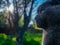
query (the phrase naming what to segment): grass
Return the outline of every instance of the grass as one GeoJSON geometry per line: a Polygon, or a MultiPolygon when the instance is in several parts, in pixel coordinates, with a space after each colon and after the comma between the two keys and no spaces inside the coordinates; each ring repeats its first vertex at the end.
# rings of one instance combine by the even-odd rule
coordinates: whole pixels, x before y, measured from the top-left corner
{"type": "MultiPolygon", "coordinates": [[[[42,33],[37,33],[25,32],[23,41],[23,45],[41,45],[42,37],[42,33]]],[[[14,35],[11,37],[5,34],[0,34],[0,45],[15,45],[16,37],[14,35]]]]}
{"type": "Polygon", "coordinates": [[[42,37],[42,33],[36,33],[26,32],[24,36],[23,44],[26,45],[37,45],[35,44],[40,45],[41,45],[42,37]]]}

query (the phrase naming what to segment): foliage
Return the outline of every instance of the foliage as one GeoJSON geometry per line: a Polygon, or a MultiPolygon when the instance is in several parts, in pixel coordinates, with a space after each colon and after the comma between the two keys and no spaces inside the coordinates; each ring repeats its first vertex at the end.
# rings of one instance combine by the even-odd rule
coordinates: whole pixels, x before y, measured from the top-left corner
{"type": "Polygon", "coordinates": [[[34,34],[36,33],[26,32],[24,37],[23,44],[24,45],[41,45],[42,37],[42,33],[38,33],[34,34]]]}
{"type": "MultiPolygon", "coordinates": [[[[36,33],[26,32],[24,36],[23,43],[23,45],[41,45],[42,38],[40,37],[42,37],[42,33],[38,33],[34,34],[36,33]]],[[[13,34],[12,37],[5,34],[0,34],[0,45],[15,45],[16,38],[13,34]]]]}
{"type": "Polygon", "coordinates": [[[11,37],[10,37],[5,34],[0,34],[0,45],[15,45],[14,42],[11,37]]]}
{"type": "Polygon", "coordinates": [[[5,21],[4,16],[2,12],[0,12],[0,27],[4,27],[5,23],[5,21]]]}
{"type": "Polygon", "coordinates": [[[22,27],[23,27],[24,23],[23,15],[22,15],[18,22],[19,26],[22,27]]]}
{"type": "MultiPolygon", "coordinates": [[[[13,13],[14,15],[13,16],[15,18],[10,21],[10,17],[12,15],[8,16],[8,11],[6,12],[6,9],[4,13],[5,13],[4,15],[5,17],[7,16],[7,17],[9,21],[7,23],[11,25],[11,22],[13,21],[14,27],[16,31],[18,36],[19,36],[19,38],[17,38],[17,41],[16,38],[8,38],[6,39],[7,41],[5,41],[5,43],[2,44],[5,45],[6,42],[6,45],[9,45],[10,42],[11,41],[12,44],[12,40],[15,40],[17,44],[18,43],[19,45],[22,45],[19,42],[22,42],[23,39],[22,38],[25,32],[28,29],[28,25],[29,25],[31,18],[33,7],[35,1],[34,0],[22,0],[22,2],[21,2],[21,0],[13,0],[12,4],[13,3],[13,6],[14,6],[14,13],[13,13]],[[20,15],[21,15],[21,13],[25,14],[23,16],[24,16],[24,19],[23,19],[22,18],[20,19],[20,15]],[[29,7],[30,9],[28,15],[27,15],[27,12],[26,9],[27,9],[27,7],[29,7]],[[19,33],[21,31],[23,34],[19,33]],[[28,6],[29,3],[32,3],[28,6]],[[21,30],[20,30],[20,27],[22,27],[21,30]],[[22,36],[20,37],[20,35],[22,36]],[[20,3],[22,3],[20,4],[20,3]],[[22,12],[20,13],[20,12],[22,12]],[[25,21],[23,22],[23,21],[25,21]],[[18,24],[18,23],[20,23],[18,24]],[[19,26],[21,26],[19,27],[19,26]],[[19,40],[21,40],[19,41],[19,40]],[[22,6],[22,7],[21,6],[22,6]]],[[[30,42],[31,44],[30,45],[39,45],[41,43],[38,41],[40,39],[37,36],[36,39],[35,38],[31,38],[31,41],[30,42]],[[32,43],[34,43],[32,44],[32,43]],[[36,43],[36,44],[35,43],[36,43]]],[[[9,7],[9,1],[7,0],[3,1],[6,2],[5,5],[3,5],[3,6],[5,8],[5,7],[9,7]]],[[[24,42],[29,42],[27,41],[29,38],[27,37],[27,38],[25,38],[26,40],[24,42]]],[[[29,33],[26,33],[29,34],[29,33]]],[[[2,2],[2,1],[1,1],[2,2]]],[[[4,4],[4,3],[3,3],[4,4]]],[[[1,5],[2,5],[2,4],[1,5]]],[[[1,6],[2,7],[2,6],[1,6]]],[[[11,26],[10,27],[11,27],[11,26]]],[[[24,45],[25,45],[25,44],[24,45]]]]}

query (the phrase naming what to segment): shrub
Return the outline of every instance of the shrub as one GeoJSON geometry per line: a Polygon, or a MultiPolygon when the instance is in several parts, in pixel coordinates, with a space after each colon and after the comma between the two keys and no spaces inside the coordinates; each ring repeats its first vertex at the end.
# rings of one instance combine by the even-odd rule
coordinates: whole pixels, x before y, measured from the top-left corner
{"type": "Polygon", "coordinates": [[[42,33],[37,33],[35,34],[30,32],[26,32],[24,36],[23,43],[23,45],[41,45],[42,35],[42,33]]]}
{"type": "Polygon", "coordinates": [[[11,40],[13,39],[8,36],[4,34],[0,34],[0,45],[15,45],[13,40],[11,40]]]}

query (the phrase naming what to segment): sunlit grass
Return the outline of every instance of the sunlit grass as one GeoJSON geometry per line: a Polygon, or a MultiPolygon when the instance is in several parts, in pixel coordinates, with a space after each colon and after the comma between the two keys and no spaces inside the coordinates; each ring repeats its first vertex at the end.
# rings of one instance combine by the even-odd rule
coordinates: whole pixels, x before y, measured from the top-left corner
{"type": "Polygon", "coordinates": [[[42,39],[42,33],[36,33],[26,32],[24,36],[25,36],[23,41],[26,43],[23,45],[27,44],[25,45],[28,45],[28,43],[35,43],[30,45],[36,45],[37,42],[37,45],[40,43],[41,45],[42,39]]]}
{"type": "MultiPolygon", "coordinates": [[[[23,45],[29,45],[27,44],[32,45],[37,45],[35,44],[40,45],[41,44],[42,38],[42,33],[35,33],[27,32],[24,34],[23,45]]],[[[11,45],[15,45],[16,40],[16,36],[13,35],[12,37],[9,35],[4,34],[0,34],[0,45],[8,45],[6,44],[11,45]]]]}
{"type": "Polygon", "coordinates": [[[15,44],[11,37],[5,34],[0,33],[0,45],[15,45],[15,44]]]}
{"type": "Polygon", "coordinates": [[[5,39],[7,39],[7,35],[5,34],[0,33],[0,38],[3,37],[5,39]]]}
{"type": "Polygon", "coordinates": [[[12,40],[15,41],[16,41],[16,37],[13,37],[12,40]]]}

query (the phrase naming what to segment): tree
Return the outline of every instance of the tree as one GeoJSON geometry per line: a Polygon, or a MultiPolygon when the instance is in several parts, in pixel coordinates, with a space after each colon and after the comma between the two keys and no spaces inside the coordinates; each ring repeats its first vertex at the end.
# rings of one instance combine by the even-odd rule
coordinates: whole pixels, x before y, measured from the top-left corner
{"type": "Polygon", "coordinates": [[[27,16],[26,12],[27,4],[28,6],[27,1],[28,0],[22,0],[22,3],[23,7],[21,7],[25,9],[23,11],[24,15],[23,13],[24,17],[24,23],[23,27],[19,27],[18,24],[19,19],[20,19],[18,10],[19,10],[18,6],[19,0],[18,1],[14,0],[13,0],[14,4],[15,12],[16,10],[15,17],[14,24],[16,25],[14,25],[18,36],[17,39],[17,44],[15,45],[23,45],[23,39],[24,33],[27,29],[31,18],[31,15],[33,7],[34,0],[31,0],[31,5],[30,9],[29,16],[27,16]]]}
{"type": "MultiPolygon", "coordinates": [[[[13,13],[14,16],[13,17],[11,16],[10,12],[8,11],[8,13],[5,13],[6,15],[10,15],[8,16],[9,17],[8,22],[10,26],[10,28],[9,29],[12,30],[11,28],[11,20],[10,20],[10,17],[12,17],[12,20],[14,25],[13,30],[15,31],[16,29],[17,41],[16,41],[16,45],[23,45],[23,36],[24,36],[25,31],[27,31],[28,26],[31,18],[31,13],[32,13],[33,5],[34,4],[34,0],[13,0],[13,5],[14,5],[14,13],[13,13]],[[23,15],[24,18],[23,18],[24,20],[23,20],[24,22],[23,22],[23,26],[21,28],[18,23],[22,16],[23,15]],[[28,15],[27,15],[26,7],[27,8],[29,3],[31,3],[30,8],[28,15]],[[13,18],[13,17],[15,17],[13,18]]],[[[9,0],[5,0],[5,1],[4,0],[0,0],[0,8],[5,8],[5,7],[9,7],[10,3],[9,0]],[[4,3],[3,2],[4,2],[4,3]],[[6,3],[7,2],[7,3],[6,3]]]]}

